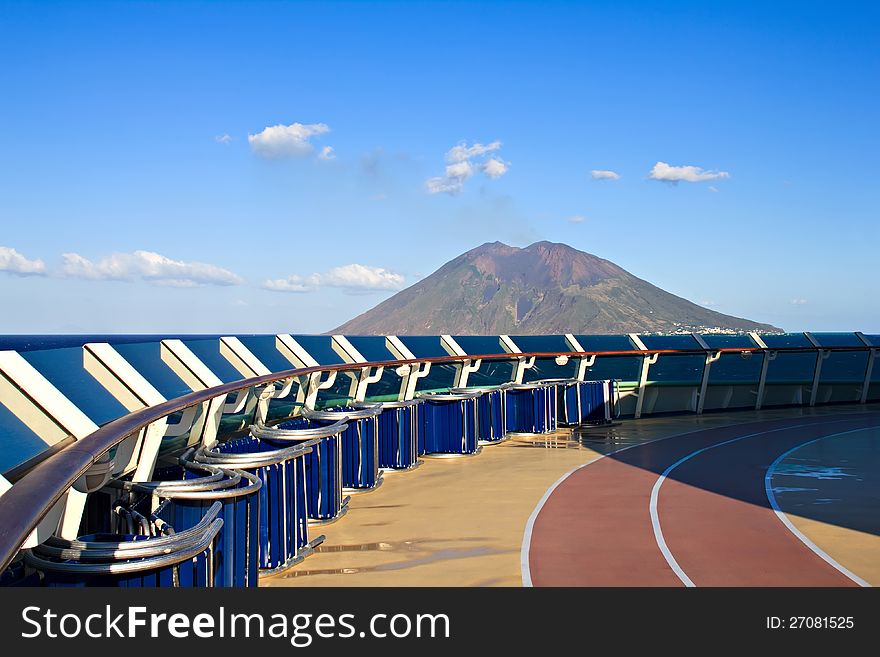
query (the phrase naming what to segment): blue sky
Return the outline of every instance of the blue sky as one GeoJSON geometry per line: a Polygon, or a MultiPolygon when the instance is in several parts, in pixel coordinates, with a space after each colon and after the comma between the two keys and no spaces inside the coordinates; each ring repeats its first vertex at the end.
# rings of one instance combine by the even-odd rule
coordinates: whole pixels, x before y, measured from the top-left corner
{"type": "Polygon", "coordinates": [[[4,312],[0,332],[318,332],[331,329],[482,242],[498,240],[520,246],[542,239],[563,242],[605,258],[670,291],[720,311],[799,330],[880,330],[876,286],[880,95],[880,6],[876,3],[322,3],[4,3],[0,7],[0,296],[4,312]]]}

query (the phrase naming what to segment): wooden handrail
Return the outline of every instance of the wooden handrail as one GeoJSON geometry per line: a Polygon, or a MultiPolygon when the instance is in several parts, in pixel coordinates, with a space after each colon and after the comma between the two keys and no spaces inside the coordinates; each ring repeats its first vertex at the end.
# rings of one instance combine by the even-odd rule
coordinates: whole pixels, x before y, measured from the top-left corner
{"type": "Polygon", "coordinates": [[[53,453],[46,459],[37,463],[0,497],[0,571],[6,568],[29,535],[75,481],[111,449],[150,424],[175,413],[225,394],[319,372],[357,371],[364,367],[380,367],[391,368],[428,362],[435,364],[451,364],[472,360],[515,360],[519,358],[555,358],[561,356],[572,358],[591,357],[639,357],[655,355],[704,355],[708,353],[778,352],[869,351],[877,348],[868,346],[838,347],[781,347],[764,349],[757,347],[730,347],[714,349],[653,349],[641,350],[528,352],[456,356],[446,356],[296,368],[224,384],[187,394],[177,398],[127,414],[104,425],[91,434],[53,453]]]}

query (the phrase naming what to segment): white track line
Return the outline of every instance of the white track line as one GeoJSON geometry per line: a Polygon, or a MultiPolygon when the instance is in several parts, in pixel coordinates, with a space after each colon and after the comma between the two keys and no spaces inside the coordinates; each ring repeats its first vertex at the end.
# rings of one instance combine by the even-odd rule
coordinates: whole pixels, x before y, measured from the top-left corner
{"type": "Polygon", "coordinates": [[[741,423],[732,423],[713,427],[705,427],[685,432],[657,438],[619,448],[598,456],[598,457],[576,467],[566,473],[555,482],[545,493],[541,498],[527,521],[524,532],[524,536],[521,548],[521,576],[524,587],[533,587],[530,571],[529,560],[529,554],[532,534],[535,521],[550,495],[572,474],[604,458],[633,448],[668,439],[709,430],[720,429],[736,426],[741,423]]]}
{"type": "Polygon", "coordinates": [[[817,422],[794,425],[754,433],[745,435],[710,445],[694,451],[677,461],[666,469],[657,480],[652,489],[649,506],[649,510],[656,543],[668,564],[686,587],[696,587],[694,583],[687,575],[675,559],[664,538],[660,522],[657,506],[660,489],[670,473],[683,463],[700,454],[715,448],[758,436],[805,427],[820,426],[850,421],[858,418],[848,418],[826,422],[817,422]]]}
{"type": "Polygon", "coordinates": [[[765,491],[768,499],[776,515],[787,528],[807,547],[827,563],[857,584],[862,587],[868,587],[872,585],[844,567],[814,543],[795,526],[779,506],[772,488],[772,476],[779,463],[792,453],[806,446],[819,441],[844,435],[878,428],[874,427],[861,428],[821,437],[801,444],[794,447],[778,457],[769,467],[765,476],[765,491]]]}
{"type": "MultiPolygon", "coordinates": [[[[633,448],[668,439],[706,431],[728,428],[744,424],[743,422],[734,422],[727,424],[700,428],[685,432],[665,436],[626,446],[609,452],[576,467],[566,473],[551,486],[540,499],[527,521],[524,531],[524,536],[520,554],[522,583],[524,587],[533,587],[530,570],[529,555],[533,530],[536,519],[549,497],[566,479],[579,470],[604,458],[633,448]]],[[[785,419],[773,417],[762,421],[770,422],[785,419]]],[[[763,420],[755,419],[751,422],[758,422],[763,420]]],[[[858,413],[853,416],[860,416],[864,413],[858,413]]],[[[822,417],[821,413],[813,417],[822,417]]],[[[857,417],[850,417],[849,419],[857,419],[857,417]]]]}

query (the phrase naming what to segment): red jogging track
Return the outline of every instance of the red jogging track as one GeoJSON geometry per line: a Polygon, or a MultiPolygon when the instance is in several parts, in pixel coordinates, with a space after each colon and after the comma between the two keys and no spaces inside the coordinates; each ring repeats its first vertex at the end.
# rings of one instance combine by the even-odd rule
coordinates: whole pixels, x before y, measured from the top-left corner
{"type": "Polygon", "coordinates": [[[572,473],[549,495],[533,523],[528,559],[533,586],[684,586],[659,548],[650,516],[650,497],[656,482],[669,467],[700,449],[711,447],[676,466],[661,486],[657,503],[657,515],[668,550],[685,574],[698,586],[856,586],[854,582],[814,553],[779,520],[766,496],[764,477],[775,458],[797,445],[825,436],[880,425],[880,413],[783,418],[698,431],[651,442],[610,455],[572,473]]]}

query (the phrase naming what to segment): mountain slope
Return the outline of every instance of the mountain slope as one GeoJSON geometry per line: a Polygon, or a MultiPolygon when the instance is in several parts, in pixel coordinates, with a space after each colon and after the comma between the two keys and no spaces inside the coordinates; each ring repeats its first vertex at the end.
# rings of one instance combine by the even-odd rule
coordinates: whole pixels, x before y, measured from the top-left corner
{"type": "Polygon", "coordinates": [[[518,248],[495,242],[485,244],[455,258],[427,277],[332,331],[349,334],[498,334],[672,332],[683,329],[697,331],[715,327],[732,330],[780,331],[772,326],[715,312],[667,292],[633,275],[611,262],[562,244],[539,242],[525,248],[518,248]]]}

